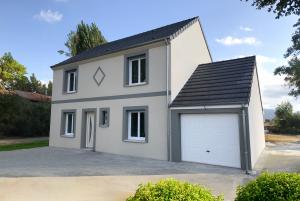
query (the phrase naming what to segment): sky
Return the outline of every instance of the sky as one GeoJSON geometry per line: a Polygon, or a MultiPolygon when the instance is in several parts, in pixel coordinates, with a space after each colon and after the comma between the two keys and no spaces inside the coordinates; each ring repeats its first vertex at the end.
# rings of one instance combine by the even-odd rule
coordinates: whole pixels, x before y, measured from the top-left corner
{"type": "Polygon", "coordinates": [[[251,1],[229,0],[224,1],[216,0],[207,1],[203,0],[126,0],[111,0],[107,1],[91,0],[0,0],[0,56],[7,52],[11,52],[14,58],[27,67],[28,75],[35,73],[38,78],[44,82],[52,80],[52,73],[50,66],[68,58],[59,54],[58,50],[66,50],[64,44],[70,31],[75,29],[77,24],[82,20],[87,23],[95,22],[107,40],[111,41],[169,24],[199,15],[213,60],[216,61],[252,55],[256,55],[264,108],[273,108],[283,101],[289,100],[293,105],[295,110],[300,111],[299,100],[287,95],[289,89],[284,84],[283,77],[272,75],[275,68],[286,63],[282,56],[291,44],[291,35],[294,31],[293,24],[297,22],[297,17],[292,16],[275,19],[275,14],[269,13],[265,10],[258,10],[251,6],[251,1]]]}

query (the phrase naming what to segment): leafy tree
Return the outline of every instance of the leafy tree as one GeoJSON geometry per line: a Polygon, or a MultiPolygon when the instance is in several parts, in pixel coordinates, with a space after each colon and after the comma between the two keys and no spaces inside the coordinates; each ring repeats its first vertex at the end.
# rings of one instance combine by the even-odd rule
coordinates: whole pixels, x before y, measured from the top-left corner
{"type": "Polygon", "coordinates": [[[47,87],[47,94],[48,96],[52,96],[52,85],[53,85],[52,81],[49,81],[47,87]]]}
{"type": "MultiPolygon", "coordinates": [[[[283,75],[286,83],[290,88],[289,95],[296,97],[300,95],[300,61],[298,58],[300,51],[300,18],[298,21],[294,26],[296,29],[292,36],[292,46],[288,48],[285,54],[284,53],[284,58],[289,58],[288,65],[281,66],[276,68],[273,75],[283,75]]],[[[257,9],[267,8],[268,11],[276,14],[277,19],[283,16],[294,15],[300,15],[300,0],[252,0],[252,6],[259,8],[257,9]]],[[[244,1],[251,1],[249,0],[241,0],[244,1]]]]}
{"type": "Polygon", "coordinates": [[[289,121],[293,115],[293,108],[290,102],[283,102],[277,106],[275,110],[275,116],[276,114],[275,121],[275,125],[279,128],[284,129],[282,128],[287,128],[289,127],[288,122],[289,124],[289,121]]]}
{"type": "Polygon", "coordinates": [[[107,42],[106,40],[99,29],[95,23],[90,24],[92,25],[86,24],[82,21],[81,22],[81,23],[77,25],[77,27],[76,31],[71,31],[67,36],[67,40],[65,44],[66,47],[68,48],[69,52],[65,52],[64,50],[61,50],[57,51],[61,54],[65,54],[67,56],[74,56],[84,51],[92,48],[107,42]]]}
{"type": "Polygon", "coordinates": [[[26,73],[26,69],[25,66],[24,66],[18,62],[12,57],[11,53],[3,53],[5,54],[1,57],[0,58],[0,89],[6,89],[10,90],[14,88],[14,87],[17,83],[18,80],[23,80],[26,73]]]}
{"type": "Polygon", "coordinates": [[[300,1],[298,0],[244,0],[247,1],[252,1],[252,6],[258,7],[256,8],[258,9],[267,8],[268,11],[271,12],[275,13],[277,15],[276,18],[279,18],[283,16],[287,16],[292,14],[296,15],[300,15],[300,1]]]}

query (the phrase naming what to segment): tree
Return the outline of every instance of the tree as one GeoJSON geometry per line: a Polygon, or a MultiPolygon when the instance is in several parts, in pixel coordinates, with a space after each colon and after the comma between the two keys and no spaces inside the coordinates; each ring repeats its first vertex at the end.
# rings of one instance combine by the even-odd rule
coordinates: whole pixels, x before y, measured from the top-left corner
{"type": "Polygon", "coordinates": [[[279,128],[288,128],[289,126],[289,120],[292,118],[293,114],[293,108],[290,102],[283,102],[277,106],[275,110],[275,116],[276,114],[275,121],[275,125],[279,128]]]}
{"type": "Polygon", "coordinates": [[[3,89],[12,90],[19,80],[24,80],[24,77],[26,73],[26,68],[12,57],[11,53],[3,53],[5,54],[1,57],[0,58],[0,89],[3,89]]]}
{"type": "Polygon", "coordinates": [[[47,87],[47,94],[48,96],[52,96],[52,87],[53,83],[50,81],[49,80],[47,87]]]}
{"type": "Polygon", "coordinates": [[[65,54],[67,56],[74,56],[86,50],[90,49],[107,42],[106,40],[99,29],[95,23],[90,24],[92,25],[86,24],[82,21],[81,22],[81,23],[77,25],[77,27],[76,31],[71,31],[67,36],[67,40],[65,44],[65,45],[68,49],[69,52],[65,52],[64,50],[61,50],[57,51],[61,54],[65,54]]]}
{"type": "MultiPolygon", "coordinates": [[[[296,97],[300,95],[300,61],[298,58],[300,51],[300,18],[294,26],[296,29],[292,36],[292,46],[288,48],[285,54],[284,53],[284,58],[289,59],[288,65],[277,67],[274,72],[274,75],[280,75],[284,76],[285,81],[290,88],[289,95],[296,97]]],[[[300,15],[300,0],[253,0],[252,5],[257,7],[258,9],[267,8],[268,11],[276,14],[277,19],[283,16],[294,15],[300,15]]],[[[246,0],[244,1],[250,1],[246,0]]]]}
{"type": "MultiPolygon", "coordinates": [[[[256,8],[258,9],[267,8],[268,11],[271,12],[275,13],[277,19],[283,16],[287,16],[292,14],[296,15],[300,15],[300,1],[298,0],[251,0],[252,1],[252,6],[258,7],[256,8]]],[[[245,1],[249,1],[249,0],[245,0],[245,1]]]]}

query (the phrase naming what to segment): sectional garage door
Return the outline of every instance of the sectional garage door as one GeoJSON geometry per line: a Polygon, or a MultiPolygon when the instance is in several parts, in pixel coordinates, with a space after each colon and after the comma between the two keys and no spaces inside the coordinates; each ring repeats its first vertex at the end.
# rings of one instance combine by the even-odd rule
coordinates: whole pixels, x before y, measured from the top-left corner
{"type": "Polygon", "coordinates": [[[239,120],[237,114],[181,114],[181,143],[182,161],[186,161],[203,163],[208,164],[218,165],[241,168],[240,155],[239,130],[239,120]]]}

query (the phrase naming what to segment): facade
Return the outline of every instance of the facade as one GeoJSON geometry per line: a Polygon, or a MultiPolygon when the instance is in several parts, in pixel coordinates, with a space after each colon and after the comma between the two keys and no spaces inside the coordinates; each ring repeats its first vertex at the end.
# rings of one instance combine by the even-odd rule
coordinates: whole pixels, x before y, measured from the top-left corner
{"type": "MultiPolygon", "coordinates": [[[[211,63],[212,61],[198,17],[183,21],[102,45],[91,49],[53,66],[53,87],[50,134],[50,146],[84,149],[91,149],[95,151],[143,157],[164,160],[181,160],[174,150],[178,150],[172,140],[175,127],[171,121],[172,110],[170,106],[177,98],[185,84],[199,64],[211,63]]],[[[250,128],[256,131],[260,129],[260,125],[254,124],[250,128]]],[[[252,108],[256,108],[256,102],[260,100],[260,94],[253,94],[258,97],[252,108]]],[[[255,157],[259,157],[259,151],[254,152],[255,157]]],[[[253,140],[262,140],[260,137],[253,140]]]]}

